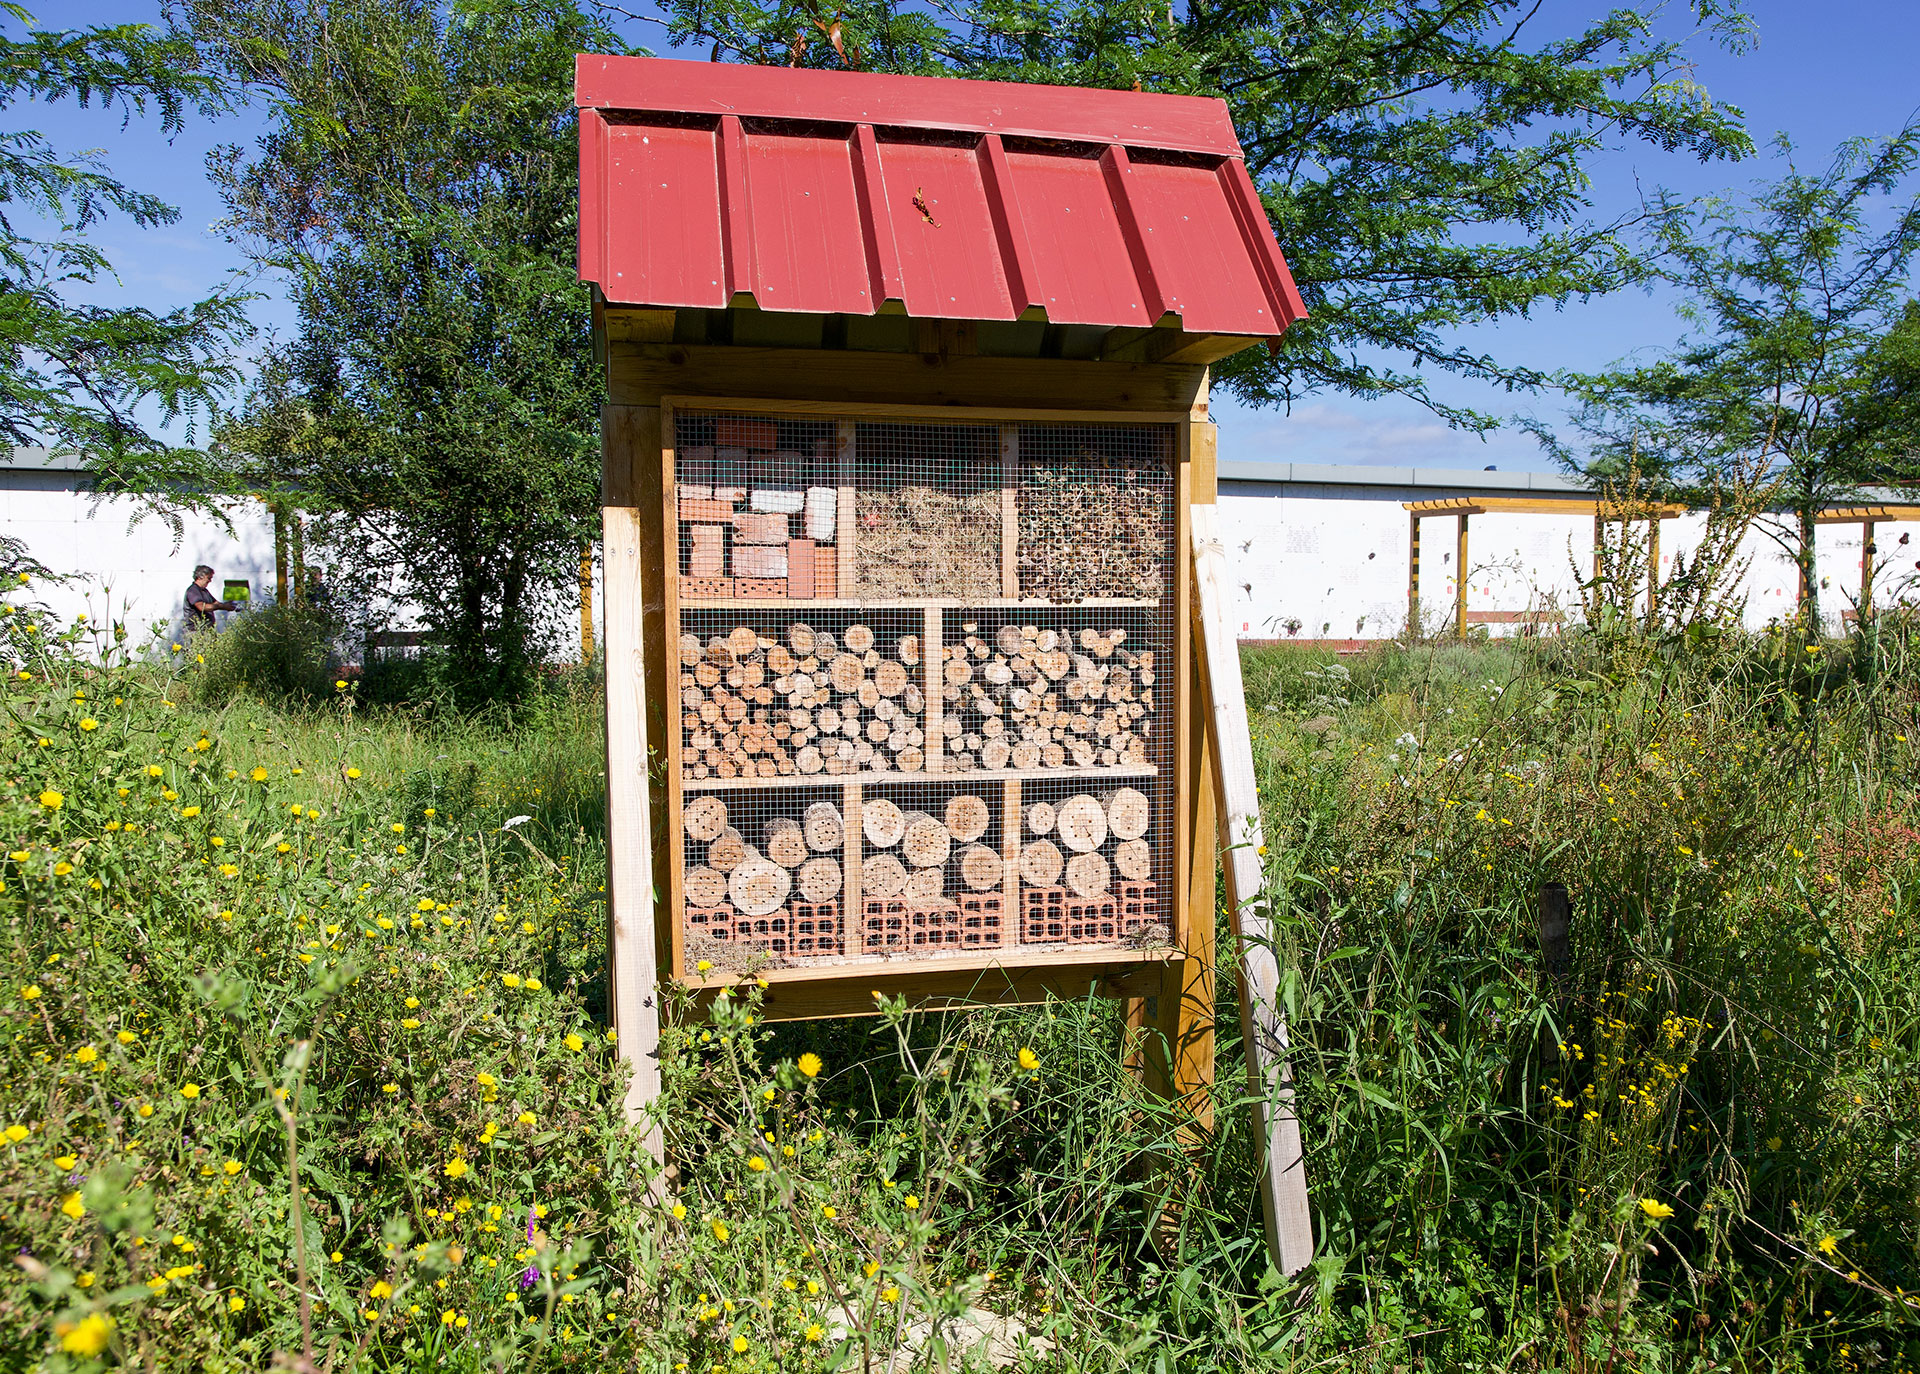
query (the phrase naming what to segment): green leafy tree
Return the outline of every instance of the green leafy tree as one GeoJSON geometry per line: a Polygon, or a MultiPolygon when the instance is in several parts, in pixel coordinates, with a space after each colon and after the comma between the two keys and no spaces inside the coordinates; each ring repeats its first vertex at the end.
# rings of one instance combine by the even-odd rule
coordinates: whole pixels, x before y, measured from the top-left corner
{"type": "Polygon", "coordinates": [[[296,493],[313,515],[312,535],[337,593],[362,606],[410,601],[447,640],[456,683],[474,699],[523,691],[553,621],[543,603],[574,575],[581,546],[596,533],[598,386],[586,299],[573,275],[578,160],[571,97],[574,54],[618,45],[615,37],[564,0],[462,0],[446,6],[391,0],[313,1],[183,0],[170,13],[216,67],[235,73],[270,111],[270,126],[253,149],[227,148],[214,158],[236,241],[258,262],[286,275],[301,323],[266,384],[222,437],[235,465],[280,493],[296,493]]]}
{"type": "Polygon", "coordinates": [[[94,153],[63,153],[39,132],[18,126],[27,106],[67,101],[119,111],[124,121],[154,118],[168,134],[180,130],[190,110],[213,114],[227,107],[222,83],[198,69],[191,45],[138,24],[36,32],[34,16],[16,4],[0,4],[0,18],[27,30],[22,38],[0,33],[0,105],[10,117],[0,133],[0,437],[11,444],[43,444],[88,456],[104,486],[141,492],[165,512],[196,503],[209,474],[200,453],[171,442],[161,432],[184,420],[187,436],[237,378],[231,350],[250,334],[240,290],[223,290],[191,306],[162,313],[139,307],[76,304],[71,294],[112,276],[111,264],[87,232],[109,216],[122,215],[144,229],[178,220],[177,209],[118,180],[94,153]]]}
{"type": "MultiPolygon", "coordinates": [[[[669,36],[721,58],[1220,96],[1227,101],[1252,173],[1313,316],[1274,354],[1249,350],[1221,365],[1225,384],[1252,402],[1287,402],[1315,392],[1412,396],[1459,424],[1488,429],[1495,420],[1436,399],[1426,377],[1436,370],[1516,389],[1548,381],[1533,365],[1459,344],[1457,330],[1600,294],[1643,278],[1647,266],[1629,241],[1633,219],[1595,216],[1586,165],[1604,147],[1635,141],[1704,159],[1739,157],[1751,150],[1737,110],[1715,104],[1690,77],[1684,41],[1659,35],[1660,9],[1614,8],[1567,37],[1537,38],[1540,6],[1531,0],[1190,0],[1182,7],[1136,0],[975,0],[968,4],[857,0],[827,13],[816,0],[665,0],[669,36]]],[[[1737,5],[1704,0],[1696,6],[1706,39],[1737,47],[1748,41],[1749,23],[1737,5]]]]}
{"type": "Polygon", "coordinates": [[[1807,626],[1817,629],[1819,586],[1814,567],[1816,518],[1823,506],[1860,500],[1866,487],[1920,485],[1915,439],[1920,432],[1920,319],[1908,297],[1916,252],[1920,252],[1920,198],[1906,191],[1920,155],[1920,123],[1887,140],[1850,140],[1823,171],[1807,174],[1792,164],[1792,146],[1780,140],[1788,172],[1742,199],[1714,198],[1689,207],[1669,206],[1658,239],[1660,274],[1678,293],[1690,333],[1672,352],[1650,363],[1565,379],[1580,404],[1575,423],[1588,442],[1582,454],[1555,447],[1563,462],[1598,479],[1617,479],[1631,469],[1668,493],[1705,504],[1730,491],[1756,492],[1792,516],[1776,533],[1799,567],[1807,626]]]}

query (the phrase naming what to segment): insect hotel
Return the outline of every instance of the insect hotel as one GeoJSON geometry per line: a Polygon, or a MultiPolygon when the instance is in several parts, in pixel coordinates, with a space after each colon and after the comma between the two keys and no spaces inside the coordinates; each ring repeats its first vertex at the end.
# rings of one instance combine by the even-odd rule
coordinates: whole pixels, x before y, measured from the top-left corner
{"type": "Polygon", "coordinates": [[[1215,500],[1208,364],[1276,336],[1304,312],[1218,99],[583,55],[576,70],[581,126],[580,276],[593,287],[595,346],[604,362],[605,609],[616,1026],[636,1065],[635,1108],[654,1093],[658,984],[669,980],[702,994],[757,977],[774,1019],[868,1013],[881,993],[933,1006],[1097,995],[1128,998],[1131,1024],[1163,1031],[1173,1055],[1153,1071],[1175,1092],[1211,1082],[1217,782],[1206,741],[1204,656],[1195,654],[1193,510],[1215,500]]]}

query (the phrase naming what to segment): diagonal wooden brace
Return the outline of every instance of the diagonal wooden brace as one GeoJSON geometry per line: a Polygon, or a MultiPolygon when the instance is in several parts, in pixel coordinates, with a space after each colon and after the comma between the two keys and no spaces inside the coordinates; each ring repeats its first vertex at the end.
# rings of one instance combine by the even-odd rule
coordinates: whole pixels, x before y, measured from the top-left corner
{"type": "Polygon", "coordinates": [[[1260,1179],[1268,1249],[1276,1268],[1289,1276],[1305,1268],[1312,1258],[1312,1229],[1299,1122],[1294,1113],[1286,1025],[1279,1006],[1279,969],[1259,856],[1264,843],[1238,647],[1226,617],[1227,568],[1215,504],[1195,503],[1191,508],[1197,650],[1212,748],[1227,902],[1240,953],[1241,1018],[1258,1136],[1265,1144],[1260,1179]]]}

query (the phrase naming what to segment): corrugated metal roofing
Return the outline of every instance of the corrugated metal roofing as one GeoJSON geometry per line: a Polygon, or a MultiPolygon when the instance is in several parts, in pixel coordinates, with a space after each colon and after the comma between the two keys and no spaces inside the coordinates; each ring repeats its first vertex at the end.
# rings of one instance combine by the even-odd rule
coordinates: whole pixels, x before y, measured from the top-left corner
{"type": "Polygon", "coordinates": [[[891,301],[914,317],[971,320],[1045,319],[1051,323],[1118,327],[1176,323],[1189,333],[1273,338],[1306,313],[1247,172],[1223,101],[1186,96],[585,55],[577,58],[576,99],[581,109],[580,275],[615,305],[660,308],[722,308],[748,297],[760,310],[873,315],[891,301]]]}

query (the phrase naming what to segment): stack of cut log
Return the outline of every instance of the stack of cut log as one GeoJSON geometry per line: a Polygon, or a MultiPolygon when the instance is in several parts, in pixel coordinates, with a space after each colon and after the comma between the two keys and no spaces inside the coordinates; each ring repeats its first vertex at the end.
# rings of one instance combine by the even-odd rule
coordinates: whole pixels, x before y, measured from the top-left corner
{"type": "Polygon", "coordinates": [[[684,778],[698,780],[883,771],[920,772],[924,765],[923,692],[915,680],[920,659],[920,637],[906,634],[883,646],[871,627],[855,622],[838,635],[797,622],[771,636],[744,624],[703,641],[696,635],[683,633],[679,646],[684,778]]]}
{"type": "Polygon", "coordinates": [[[691,798],[683,808],[683,826],[689,845],[689,863],[682,883],[687,907],[710,910],[729,904],[742,916],[762,917],[774,914],[792,899],[819,906],[837,899],[844,885],[840,857],[844,844],[844,822],[840,809],[827,802],[812,803],[799,816],[777,815],[755,825],[739,816],[730,816],[725,800],[712,794],[691,798]]]}
{"type": "Polygon", "coordinates": [[[768,598],[823,599],[837,596],[837,564],[834,548],[838,518],[838,488],[804,483],[808,455],[777,449],[777,426],[772,422],[725,418],[717,423],[717,446],[691,446],[680,455],[689,471],[733,474],[724,482],[677,482],[677,517],[684,529],[689,553],[681,594],[689,598],[768,598]]]}
{"type": "Polygon", "coordinates": [[[978,795],[960,794],[947,799],[938,815],[919,810],[905,810],[887,798],[867,798],[861,805],[861,832],[867,851],[861,866],[862,898],[899,898],[918,903],[939,902],[951,891],[981,893],[1001,889],[1005,874],[1005,859],[982,841],[988,830],[993,809],[978,795]]]}
{"type": "Polygon", "coordinates": [[[1107,792],[1074,794],[1057,802],[1033,801],[1022,809],[1023,838],[1019,863],[1022,885],[1036,889],[1063,886],[1079,898],[1094,898],[1106,894],[1117,881],[1144,882],[1153,880],[1153,852],[1147,836],[1152,819],[1149,797],[1135,788],[1123,787],[1107,792]]]}
{"type": "Polygon", "coordinates": [[[987,634],[971,621],[961,627],[964,638],[942,646],[942,720],[946,766],[951,772],[972,769],[1052,769],[1147,765],[1154,708],[1155,652],[1126,648],[1127,629],[1083,627],[1076,633],[1028,624],[1005,623],[987,634]]]}

